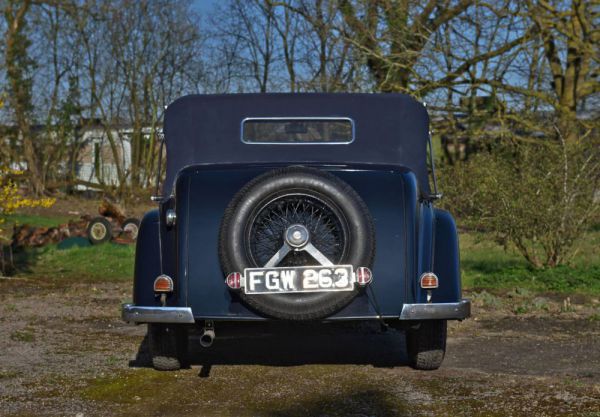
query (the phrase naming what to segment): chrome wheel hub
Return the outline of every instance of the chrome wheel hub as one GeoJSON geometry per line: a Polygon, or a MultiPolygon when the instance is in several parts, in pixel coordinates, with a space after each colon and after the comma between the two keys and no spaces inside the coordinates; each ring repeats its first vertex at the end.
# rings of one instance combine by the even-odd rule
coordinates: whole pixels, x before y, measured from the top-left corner
{"type": "Polygon", "coordinates": [[[284,237],[287,244],[294,248],[300,248],[304,246],[308,243],[310,237],[308,229],[304,226],[299,224],[294,224],[289,227],[286,231],[284,237]]]}

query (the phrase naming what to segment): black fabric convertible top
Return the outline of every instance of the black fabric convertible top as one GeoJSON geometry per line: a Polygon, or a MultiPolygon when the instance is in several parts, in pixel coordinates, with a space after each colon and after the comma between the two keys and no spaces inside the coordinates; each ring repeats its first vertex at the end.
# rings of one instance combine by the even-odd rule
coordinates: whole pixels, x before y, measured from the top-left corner
{"type": "Polygon", "coordinates": [[[426,161],[426,148],[428,139],[429,119],[424,106],[408,96],[400,94],[327,94],[323,93],[289,94],[266,94],[190,95],[176,100],[166,110],[164,126],[167,150],[167,172],[164,192],[169,193],[178,172],[184,167],[197,164],[250,163],[315,163],[388,165],[411,169],[416,174],[421,190],[425,195],[430,194],[426,161]],[[254,117],[344,117],[354,120],[355,140],[348,144],[251,144],[242,142],[241,137],[242,120],[254,117]]]}

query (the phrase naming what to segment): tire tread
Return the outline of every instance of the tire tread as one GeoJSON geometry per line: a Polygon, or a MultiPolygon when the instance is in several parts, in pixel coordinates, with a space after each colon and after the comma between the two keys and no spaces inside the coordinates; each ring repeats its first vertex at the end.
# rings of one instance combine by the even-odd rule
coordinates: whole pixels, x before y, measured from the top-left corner
{"type": "Polygon", "coordinates": [[[183,328],[176,326],[170,326],[155,324],[148,324],[148,330],[150,351],[152,362],[154,369],[162,371],[175,371],[187,366],[186,360],[187,348],[187,332],[183,328]]]}
{"type": "Polygon", "coordinates": [[[433,370],[438,369],[441,365],[445,356],[447,333],[447,320],[422,321],[417,329],[410,329],[406,331],[406,343],[410,366],[419,370],[433,370]]]}

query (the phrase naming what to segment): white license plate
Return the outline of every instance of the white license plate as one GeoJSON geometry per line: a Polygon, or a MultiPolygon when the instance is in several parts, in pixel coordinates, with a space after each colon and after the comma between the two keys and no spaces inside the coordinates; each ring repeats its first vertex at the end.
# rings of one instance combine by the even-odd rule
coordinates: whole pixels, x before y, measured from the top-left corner
{"type": "Polygon", "coordinates": [[[287,267],[259,268],[249,268],[244,270],[244,279],[245,281],[244,290],[246,294],[261,294],[309,292],[351,291],[354,287],[354,280],[353,267],[350,265],[337,265],[331,266],[287,267]]]}

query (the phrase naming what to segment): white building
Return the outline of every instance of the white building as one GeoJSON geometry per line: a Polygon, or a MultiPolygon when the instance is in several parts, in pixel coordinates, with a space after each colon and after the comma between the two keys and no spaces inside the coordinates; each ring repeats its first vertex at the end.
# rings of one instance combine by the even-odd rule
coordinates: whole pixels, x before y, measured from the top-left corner
{"type": "MultiPolygon", "coordinates": [[[[75,167],[75,175],[78,182],[75,189],[79,190],[98,189],[93,185],[114,186],[119,186],[118,164],[128,182],[132,161],[131,141],[133,130],[129,125],[117,126],[108,130],[99,124],[93,124],[80,129],[78,140],[81,147],[75,167]]],[[[149,140],[152,133],[152,127],[143,128],[143,135],[149,140]]],[[[156,134],[162,133],[162,129],[157,129],[156,134]]]]}

